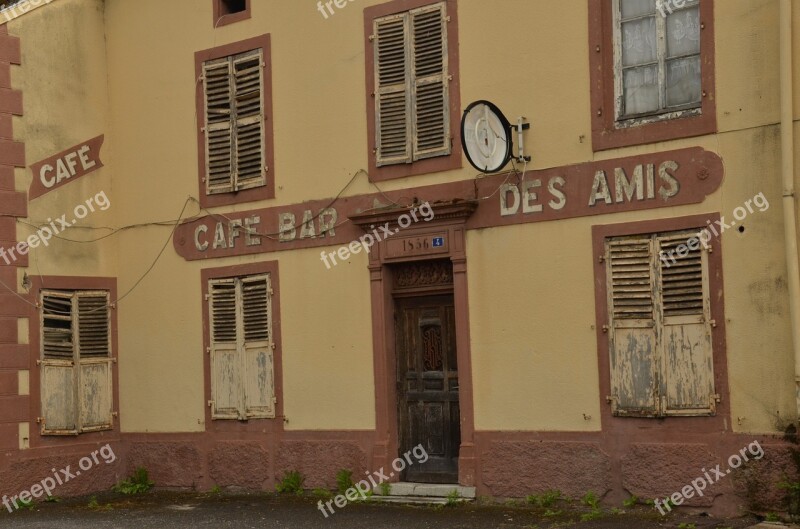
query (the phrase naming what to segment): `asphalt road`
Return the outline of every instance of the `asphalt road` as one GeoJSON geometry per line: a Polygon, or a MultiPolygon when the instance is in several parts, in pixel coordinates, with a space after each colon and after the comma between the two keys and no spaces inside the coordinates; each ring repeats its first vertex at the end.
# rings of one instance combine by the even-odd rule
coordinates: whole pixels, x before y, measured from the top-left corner
{"type": "Polygon", "coordinates": [[[0,526],[4,529],[134,529],[196,529],[200,528],[273,529],[315,528],[334,529],[538,529],[565,527],[580,529],[640,529],[677,528],[680,523],[694,523],[697,529],[727,528],[743,529],[754,524],[754,519],[716,520],[706,517],[675,516],[664,518],[645,507],[622,514],[606,514],[602,519],[580,522],[580,508],[564,506],[560,515],[543,516],[543,512],[523,507],[465,505],[450,507],[415,507],[378,504],[351,504],[325,519],[312,500],[261,495],[232,496],[203,494],[161,493],[127,498],[104,495],[97,497],[99,507],[89,508],[87,498],[54,503],[37,504],[34,509],[10,513],[0,512],[0,526]]]}

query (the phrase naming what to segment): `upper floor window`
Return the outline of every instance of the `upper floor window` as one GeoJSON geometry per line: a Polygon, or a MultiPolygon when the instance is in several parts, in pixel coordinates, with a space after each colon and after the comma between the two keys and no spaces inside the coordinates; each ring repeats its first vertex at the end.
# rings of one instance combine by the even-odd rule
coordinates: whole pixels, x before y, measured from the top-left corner
{"type": "Polygon", "coordinates": [[[43,421],[41,434],[60,435],[73,435],[86,432],[111,429],[113,397],[112,381],[111,326],[109,310],[109,292],[100,291],[43,290],[40,297],[41,317],[41,358],[40,363],[41,410],[43,421]]]}
{"type": "Polygon", "coordinates": [[[196,53],[197,74],[202,82],[198,83],[197,106],[200,123],[198,146],[200,165],[201,203],[205,206],[223,205],[274,197],[273,181],[274,177],[271,168],[272,151],[271,124],[271,87],[269,71],[269,35],[196,53]]]}
{"type": "Polygon", "coordinates": [[[214,27],[218,27],[250,18],[250,6],[251,0],[213,0],[214,27]]]}
{"type": "Polygon", "coordinates": [[[368,80],[372,90],[368,111],[370,119],[371,176],[378,180],[443,170],[460,166],[460,142],[453,142],[453,133],[458,130],[459,100],[454,79],[457,74],[456,31],[454,23],[455,4],[452,0],[433,3],[416,1],[409,10],[409,3],[396,1],[366,9],[365,14],[370,40],[367,60],[368,80]]]}
{"type": "Polygon", "coordinates": [[[588,0],[590,17],[590,60],[593,148],[599,150],[658,142],[716,132],[713,0],[588,0]]]}
{"type": "Polygon", "coordinates": [[[664,118],[672,118],[681,116],[673,113],[683,111],[700,111],[702,88],[700,45],[700,13],[698,0],[615,0],[615,75],[618,92],[617,120],[657,116],[664,118]]]}

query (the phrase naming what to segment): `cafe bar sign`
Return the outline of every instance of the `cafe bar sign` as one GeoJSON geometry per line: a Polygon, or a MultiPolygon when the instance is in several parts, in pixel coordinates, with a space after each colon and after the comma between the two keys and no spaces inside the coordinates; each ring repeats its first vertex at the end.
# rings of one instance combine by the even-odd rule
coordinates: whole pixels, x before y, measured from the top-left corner
{"type": "Polygon", "coordinates": [[[715,153],[695,147],[686,149],[592,162],[513,174],[501,174],[470,180],[344,198],[315,200],[299,204],[270,207],[226,215],[226,219],[208,216],[183,223],[176,231],[173,242],[177,253],[188,260],[206,259],[341,244],[354,240],[364,232],[347,218],[391,201],[406,203],[412,198],[432,205],[476,200],[479,206],[466,222],[466,229],[473,229],[651,209],[701,203],[721,185],[724,170],[721,158],[715,153]]]}

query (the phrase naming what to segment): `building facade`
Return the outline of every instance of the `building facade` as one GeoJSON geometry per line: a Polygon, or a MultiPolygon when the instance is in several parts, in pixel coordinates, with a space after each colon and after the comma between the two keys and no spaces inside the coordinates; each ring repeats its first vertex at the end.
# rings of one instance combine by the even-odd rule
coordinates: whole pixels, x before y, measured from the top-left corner
{"type": "Polygon", "coordinates": [[[800,280],[798,276],[792,132],[800,89],[794,89],[792,31],[800,4],[786,0],[571,0],[554,4],[519,0],[340,0],[288,3],[266,0],[123,1],[119,0],[25,0],[8,9],[0,33],[0,343],[0,482],[10,496],[109,443],[119,458],[63,485],[58,496],[104,489],[142,465],[160,487],[272,489],[288,470],[300,471],[308,488],[332,486],[339,468],[372,473],[422,444],[429,457],[393,471],[391,481],[460,483],[487,497],[520,497],[554,488],[574,498],[592,490],[611,505],[629,497],[666,498],[718,463],[732,472],[684,504],[721,513],[781,509],[780,482],[798,474],[792,462],[798,410],[800,280]],[[757,459],[744,449],[756,441],[764,453],[757,459]]]}

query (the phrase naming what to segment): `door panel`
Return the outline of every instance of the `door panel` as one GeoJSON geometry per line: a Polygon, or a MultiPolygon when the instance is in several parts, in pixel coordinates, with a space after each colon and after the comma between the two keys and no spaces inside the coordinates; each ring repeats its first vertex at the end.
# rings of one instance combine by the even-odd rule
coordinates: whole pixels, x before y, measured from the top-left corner
{"type": "Polygon", "coordinates": [[[429,455],[428,460],[423,464],[416,461],[403,472],[401,479],[417,482],[442,483],[456,483],[458,475],[458,455],[460,443],[460,425],[457,363],[456,358],[454,306],[452,294],[398,300],[396,312],[398,397],[399,414],[400,450],[402,454],[421,444],[429,455]]]}

